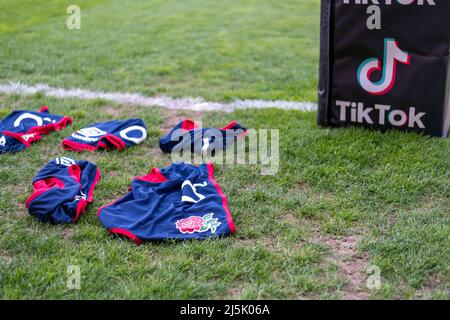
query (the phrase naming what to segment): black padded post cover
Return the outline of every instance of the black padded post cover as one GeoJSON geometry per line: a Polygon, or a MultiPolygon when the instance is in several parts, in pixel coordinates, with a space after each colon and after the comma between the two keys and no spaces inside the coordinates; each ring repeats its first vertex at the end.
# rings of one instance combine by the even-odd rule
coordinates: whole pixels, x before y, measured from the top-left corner
{"type": "Polygon", "coordinates": [[[374,128],[382,131],[393,128],[418,132],[436,136],[448,136],[450,122],[450,71],[449,64],[450,42],[450,0],[321,0],[321,51],[318,95],[319,99],[318,124],[325,126],[342,126],[353,125],[374,128]]]}

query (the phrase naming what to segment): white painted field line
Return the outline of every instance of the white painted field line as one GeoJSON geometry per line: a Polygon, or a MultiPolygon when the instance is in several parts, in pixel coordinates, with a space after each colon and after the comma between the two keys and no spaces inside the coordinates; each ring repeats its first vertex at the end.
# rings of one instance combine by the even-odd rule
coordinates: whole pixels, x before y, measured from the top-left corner
{"type": "Polygon", "coordinates": [[[135,93],[109,92],[93,91],[75,88],[76,89],[68,89],[55,87],[51,87],[45,84],[29,85],[13,82],[7,83],[0,83],[0,92],[9,94],[14,93],[24,95],[32,95],[40,92],[49,97],[63,98],[76,98],[88,100],[101,99],[121,104],[129,104],[145,106],[158,106],[170,109],[175,109],[201,111],[218,111],[231,112],[238,109],[246,109],[253,108],[257,109],[268,108],[276,108],[287,110],[314,111],[317,110],[317,104],[310,102],[301,102],[278,100],[271,101],[263,100],[236,100],[230,103],[212,102],[208,102],[201,98],[195,98],[189,97],[176,99],[166,96],[160,96],[150,97],[135,93]]]}

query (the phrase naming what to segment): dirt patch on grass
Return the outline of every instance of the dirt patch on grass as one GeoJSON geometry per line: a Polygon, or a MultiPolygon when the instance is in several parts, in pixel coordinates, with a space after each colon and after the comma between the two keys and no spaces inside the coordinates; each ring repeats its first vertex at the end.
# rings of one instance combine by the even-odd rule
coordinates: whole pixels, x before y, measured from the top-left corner
{"type": "Polygon", "coordinates": [[[257,239],[243,238],[236,238],[235,240],[235,244],[242,246],[248,246],[256,244],[258,240],[257,239]]]}
{"type": "Polygon", "coordinates": [[[232,285],[227,291],[227,294],[230,299],[240,299],[243,294],[244,290],[245,290],[244,286],[237,284],[232,285]]]}
{"type": "Polygon", "coordinates": [[[445,279],[444,275],[434,273],[430,275],[425,285],[425,288],[428,289],[435,289],[441,287],[444,283],[445,285],[445,279]]]}
{"type": "Polygon", "coordinates": [[[180,110],[162,109],[161,112],[164,119],[164,120],[161,126],[161,130],[164,132],[168,132],[177,124],[182,120],[187,118],[196,121],[201,121],[203,118],[204,112],[190,111],[184,110],[180,110]]]}
{"type": "Polygon", "coordinates": [[[421,200],[421,206],[415,210],[425,211],[429,211],[435,209],[443,209],[447,207],[446,205],[450,203],[450,200],[447,198],[442,196],[432,195],[426,195],[428,196],[423,196],[421,200]]]}
{"type": "Polygon", "coordinates": [[[141,110],[142,112],[142,107],[126,104],[120,105],[106,105],[101,107],[101,114],[111,115],[114,119],[125,119],[130,117],[130,115],[136,115],[132,117],[135,117],[141,110]]]}
{"type": "Polygon", "coordinates": [[[296,216],[294,214],[288,213],[282,216],[283,221],[287,222],[290,225],[295,226],[299,226],[301,224],[301,220],[296,216]]]}
{"type": "Polygon", "coordinates": [[[249,191],[253,191],[257,189],[257,185],[254,183],[250,183],[252,184],[245,185],[241,188],[244,190],[249,191]]]}
{"type": "Polygon", "coordinates": [[[358,300],[369,299],[369,294],[364,286],[367,279],[365,273],[369,260],[368,255],[359,253],[357,247],[361,237],[357,235],[350,235],[352,236],[332,237],[322,239],[323,243],[330,247],[332,255],[329,259],[336,263],[346,279],[346,284],[343,289],[343,295],[345,299],[358,300]]]}
{"type": "Polygon", "coordinates": [[[6,264],[8,265],[12,263],[13,261],[13,257],[10,256],[4,253],[0,253],[0,261],[2,264],[6,264]]]}
{"type": "Polygon", "coordinates": [[[17,219],[21,218],[25,218],[29,215],[27,210],[24,204],[23,203],[21,208],[20,206],[19,209],[15,211],[15,218],[17,219]]]}
{"type": "Polygon", "coordinates": [[[102,112],[105,114],[111,115],[115,117],[120,117],[122,114],[122,108],[118,107],[107,106],[102,108],[102,112]]]}
{"type": "Polygon", "coordinates": [[[315,189],[308,184],[303,182],[299,182],[287,192],[286,196],[295,195],[302,193],[314,195],[314,196],[323,198],[324,199],[331,200],[335,197],[333,193],[328,191],[319,190],[315,189]]]}
{"type": "Polygon", "coordinates": [[[72,238],[74,234],[74,230],[70,228],[65,228],[61,231],[60,235],[61,233],[62,238],[66,239],[70,239],[72,238]]]}
{"type": "Polygon", "coordinates": [[[445,291],[449,289],[445,287],[448,285],[444,275],[442,274],[432,273],[428,278],[424,286],[420,289],[415,291],[415,296],[419,299],[424,297],[431,296],[432,292],[438,290],[440,290],[445,291]]]}
{"type": "Polygon", "coordinates": [[[294,187],[289,190],[288,195],[295,194],[293,195],[300,193],[308,193],[312,192],[311,188],[308,184],[304,183],[297,183],[294,187]]]}
{"type": "Polygon", "coordinates": [[[333,263],[337,265],[346,282],[342,290],[343,299],[354,300],[364,300],[369,298],[370,294],[366,288],[367,275],[365,273],[369,263],[369,257],[367,254],[358,252],[358,245],[361,240],[361,235],[337,236],[322,235],[320,226],[316,223],[312,222],[312,236],[310,241],[317,243],[325,244],[330,249],[330,253],[325,260],[328,263],[333,263]]]}
{"type": "Polygon", "coordinates": [[[164,132],[166,133],[168,132],[181,120],[177,114],[177,111],[175,110],[162,110],[162,112],[164,119],[163,124],[162,124],[160,129],[164,132]]]}
{"type": "Polygon", "coordinates": [[[149,156],[154,160],[163,160],[164,158],[160,148],[159,149],[159,146],[150,149],[149,156]]]}

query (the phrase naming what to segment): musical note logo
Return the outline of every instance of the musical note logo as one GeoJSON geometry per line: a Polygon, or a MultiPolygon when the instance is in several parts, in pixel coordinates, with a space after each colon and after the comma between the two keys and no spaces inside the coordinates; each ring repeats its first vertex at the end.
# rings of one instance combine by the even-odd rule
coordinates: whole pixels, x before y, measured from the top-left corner
{"type": "Polygon", "coordinates": [[[360,85],[364,90],[373,95],[383,95],[389,92],[393,87],[396,81],[397,62],[407,65],[410,65],[411,59],[411,55],[408,53],[400,49],[398,43],[395,39],[387,38],[385,39],[384,60],[382,61],[377,58],[371,58],[364,61],[357,70],[357,78],[360,85]],[[376,82],[371,81],[371,76],[374,71],[382,71],[382,78],[376,82]]]}

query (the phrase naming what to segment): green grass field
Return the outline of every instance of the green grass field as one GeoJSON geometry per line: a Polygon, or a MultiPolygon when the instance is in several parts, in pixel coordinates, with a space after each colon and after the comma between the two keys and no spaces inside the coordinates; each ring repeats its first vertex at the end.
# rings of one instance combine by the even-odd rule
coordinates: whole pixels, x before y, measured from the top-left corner
{"type": "Polygon", "coordinates": [[[319,7],[316,1],[283,0],[283,4],[274,0],[217,1],[199,0],[180,1],[176,0],[130,0],[126,1],[86,0],[78,1],[82,12],[81,31],[69,31],[66,27],[66,8],[72,1],[46,1],[18,0],[13,3],[1,0],[0,5],[0,39],[2,46],[0,53],[0,80],[18,80],[30,83],[47,83],[54,86],[79,87],[112,91],[137,91],[147,94],[166,93],[172,96],[201,96],[208,99],[225,100],[236,97],[243,98],[314,100],[316,96],[319,31],[318,21],[319,7]]]}
{"type": "MultiPolygon", "coordinates": [[[[317,127],[314,112],[284,111],[274,109],[237,111],[233,113],[172,111],[160,108],[119,105],[100,100],[90,101],[48,98],[39,93],[33,96],[0,94],[0,119],[15,109],[35,109],[46,103],[54,113],[69,115],[74,118],[74,126],[48,136],[24,152],[0,157],[0,299],[287,299],[326,298],[427,299],[450,298],[450,160],[450,140],[397,132],[380,133],[362,129],[325,129],[317,127]],[[276,176],[261,176],[259,166],[217,166],[216,178],[229,198],[230,208],[237,227],[237,234],[228,238],[202,241],[150,243],[140,246],[108,234],[97,219],[97,209],[125,193],[133,176],[146,174],[153,166],[170,165],[170,157],[159,152],[158,139],[168,127],[184,117],[191,117],[208,126],[221,126],[235,118],[248,128],[276,128],[280,130],[280,170],[276,176]],[[27,213],[24,202],[32,190],[31,182],[36,172],[51,159],[60,155],[94,161],[101,169],[103,177],[95,192],[95,200],[76,224],[65,226],[44,225],[34,221],[27,213]],[[140,146],[120,152],[77,153],[63,152],[60,141],[75,130],[95,122],[131,117],[143,117],[149,129],[149,138],[140,146]],[[66,285],[68,265],[80,265],[82,276],[80,290],[69,290],[66,285]],[[366,267],[374,265],[380,268],[381,286],[379,290],[368,290],[366,267]]],[[[316,101],[319,30],[319,0],[250,0],[236,1],[176,0],[78,1],[82,11],[81,31],[68,31],[65,25],[67,1],[0,0],[0,82],[19,81],[29,84],[43,83],[67,88],[78,87],[95,90],[137,92],[148,95],[163,94],[176,97],[199,96],[219,101],[241,98],[279,99],[316,101]]]]}

